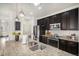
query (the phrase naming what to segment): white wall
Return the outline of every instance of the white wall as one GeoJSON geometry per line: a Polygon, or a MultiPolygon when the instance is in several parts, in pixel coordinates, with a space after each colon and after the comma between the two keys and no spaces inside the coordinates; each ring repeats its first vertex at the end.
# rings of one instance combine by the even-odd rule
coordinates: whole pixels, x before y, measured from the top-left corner
{"type": "MultiPolygon", "coordinates": [[[[10,38],[10,40],[15,40],[15,38],[14,35],[12,33],[15,32],[15,24],[14,23],[15,23],[15,17],[16,17],[16,4],[0,4],[0,21],[4,21],[7,22],[7,25],[5,23],[4,26],[6,26],[5,31],[6,32],[6,35],[9,35],[10,38]],[[7,28],[7,29],[6,29],[7,28]]],[[[31,11],[29,10],[29,12],[28,13],[24,12],[25,13],[25,17],[24,18],[20,18],[20,21],[21,21],[21,31],[20,31],[23,36],[24,34],[29,34],[29,33],[32,34],[33,33],[33,27],[35,23],[34,23],[34,17],[33,16],[31,16],[28,14],[31,11]],[[28,15],[28,16],[27,15],[28,15]]],[[[1,34],[2,32],[5,32],[0,28],[0,34],[3,35],[1,34]]],[[[27,8],[25,8],[26,6],[21,6],[24,7],[24,10],[27,11],[27,8]]],[[[19,14],[20,9],[18,8],[17,12],[19,14]],[[19,10],[19,11],[18,10],[19,10]]],[[[0,25],[1,25],[1,22],[0,25]]],[[[22,37],[22,36],[21,37],[22,37]]]]}
{"type": "Polygon", "coordinates": [[[8,35],[10,35],[8,36],[12,39],[9,40],[13,40],[12,35],[13,30],[14,32],[14,21],[11,20],[11,19],[3,17],[3,18],[0,19],[0,35],[5,35],[3,36],[8,35]]]}

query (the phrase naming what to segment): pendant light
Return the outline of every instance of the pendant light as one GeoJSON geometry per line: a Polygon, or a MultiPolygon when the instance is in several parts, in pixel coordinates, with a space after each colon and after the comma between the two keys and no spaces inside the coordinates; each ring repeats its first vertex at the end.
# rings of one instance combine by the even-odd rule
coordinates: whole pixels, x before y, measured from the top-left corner
{"type": "Polygon", "coordinates": [[[17,15],[15,18],[16,21],[19,21],[19,19],[17,15]]]}
{"type": "MultiPolygon", "coordinates": [[[[19,9],[18,11],[18,4],[16,2],[16,15],[15,20],[18,21],[19,21],[19,17],[24,17],[25,16],[23,10],[21,10],[18,14],[19,9]]],[[[23,7],[19,8],[22,9],[22,8],[23,7]]]]}
{"type": "Polygon", "coordinates": [[[24,17],[25,16],[23,11],[21,10],[19,14],[20,17],[24,17]]]}
{"type": "Polygon", "coordinates": [[[19,21],[19,20],[17,12],[18,9],[17,4],[16,2],[16,14],[15,21],[19,21]]]}
{"type": "Polygon", "coordinates": [[[20,17],[24,17],[25,15],[23,10],[23,6],[21,4],[20,7],[20,11],[18,16],[20,17]]]}

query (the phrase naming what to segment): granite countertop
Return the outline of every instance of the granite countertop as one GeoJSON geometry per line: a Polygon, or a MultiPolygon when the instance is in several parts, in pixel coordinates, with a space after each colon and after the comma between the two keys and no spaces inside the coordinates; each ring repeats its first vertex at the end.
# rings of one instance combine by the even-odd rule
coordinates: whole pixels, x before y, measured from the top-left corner
{"type": "MultiPolygon", "coordinates": [[[[69,37],[71,36],[59,36],[59,39],[71,41],[76,42],[78,42],[78,38],[74,39],[74,40],[69,37]]],[[[46,35],[42,35],[42,36],[50,38],[51,36],[46,35]]]]}
{"type": "Polygon", "coordinates": [[[77,38],[73,40],[74,39],[72,39],[68,36],[59,36],[60,39],[71,41],[76,42],[78,42],[78,39],[77,38]]]}

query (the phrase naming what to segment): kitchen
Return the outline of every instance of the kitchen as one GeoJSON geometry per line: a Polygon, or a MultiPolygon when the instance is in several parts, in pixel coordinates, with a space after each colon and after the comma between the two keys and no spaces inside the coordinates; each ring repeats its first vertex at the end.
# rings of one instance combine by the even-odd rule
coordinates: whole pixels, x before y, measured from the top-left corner
{"type": "Polygon", "coordinates": [[[37,24],[39,25],[40,29],[40,41],[44,43],[52,46],[65,51],[73,54],[78,55],[78,48],[79,34],[79,24],[78,26],[79,22],[79,18],[78,20],[79,14],[78,16],[79,12],[78,13],[79,9],[78,8],[74,8],[69,10],[68,10],[57,13],[53,15],[48,16],[40,19],[38,19],[37,24]]]}
{"type": "Polygon", "coordinates": [[[13,3],[15,4],[11,3],[12,4],[7,3],[3,3],[1,4],[0,5],[0,36],[0,56],[21,56],[19,55],[24,56],[78,56],[79,54],[79,50],[78,52],[79,48],[78,46],[79,42],[79,14],[78,16],[79,12],[79,4],[77,3],[65,3],[67,4],[63,3],[40,3],[36,5],[37,4],[31,3],[13,3]]]}

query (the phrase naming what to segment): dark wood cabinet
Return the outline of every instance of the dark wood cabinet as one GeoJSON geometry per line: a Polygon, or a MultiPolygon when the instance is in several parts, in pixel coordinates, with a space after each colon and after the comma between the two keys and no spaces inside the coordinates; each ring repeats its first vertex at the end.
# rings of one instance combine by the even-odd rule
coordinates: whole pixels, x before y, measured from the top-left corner
{"type": "Polygon", "coordinates": [[[45,22],[44,20],[45,23],[44,23],[46,30],[49,30],[50,28],[49,17],[45,18],[45,22]]]}
{"type": "Polygon", "coordinates": [[[62,17],[61,26],[61,30],[78,30],[78,8],[68,11],[62,13],[62,17]]]}
{"type": "Polygon", "coordinates": [[[52,24],[54,23],[54,16],[50,16],[49,19],[49,23],[52,24]]]}
{"type": "MultiPolygon", "coordinates": [[[[60,25],[62,31],[63,30],[79,30],[79,18],[78,20],[79,16],[78,14],[79,14],[78,10],[79,10],[77,7],[76,9],[74,9],[64,12],[54,15],[40,19],[37,21],[37,25],[39,25],[40,29],[39,27],[40,31],[40,42],[42,42],[46,44],[47,44],[47,40],[44,36],[43,38],[42,35],[45,35],[45,31],[50,29],[50,24],[57,23],[61,23],[61,27],[60,25]]],[[[59,40],[59,49],[62,49],[63,50],[74,54],[77,55],[77,50],[78,52],[77,47],[77,43],[73,42],[72,43],[74,44],[69,44],[71,43],[69,40],[69,42],[65,40],[59,40]]],[[[48,44],[56,47],[57,43],[56,41],[50,40],[49,41],[50,43],[48,44]]]]}
{"type": "Polygon", "coordinates": [[[56,18],[55,23],[61,23],[62,15],[62,13],[60,13],[56,15],[56,18]]]}
{"type": "Polygon", "coordinates": [[[38,25],[44,25],[46,30],[49,30],[50,26],[50,24],[57,23],[61,23],[61,30],[78,30],[79,28],[79,22],[78,15],[79,17],[78,12],[78,8],[74,9],[61,13],[54,15],[44,18],[43,18],[39,20],[38,21],[38,25]]]}
{"type": "Polygon", "coordinates": [[[68,12],[64,12],[63,14],[62,12],[62,17],[61,26],[61,30],[66,30],[67,28],[67,20],[68,16],[67,18],[68,12]]]}
{"type": "Polygon", "coordinates": [[[40,37],[40,42],[47,44],[47,38],[43,36],[40,37]]]}
{"type": "Polygon", "coordinates": [[[77,55],[78,55],[78,43],[77,42],[67,41],[67,49],[66,47],[67,52],[77,55]]]}
{"type": "Polygon", "coordinates": [[[73,9],[75,10],[71,10],[70,13],[70,29],[73,30],[78,30],[78,9],[73,9]]]}
{"type": "Polygon", "coordinates": [[[66,45],[67,42],[64,40],[59,39],[59,49],[60,49],[65,51],[67,47],[67,43],[66,45]]]}
{"type": "Polygon", "coordinates": [[[78,55],[78,42],[68,41],[67,40],[59,39],[59,49],[60,49],[73,54],[76,55],[78,55]]]}
{"type": "Polygon", "coordinates": [[[49,24],[50,26],[49,22],[49,18],[47,17],[48,18],[44,18],[37,21],[38,26],[39,24],[40,32],[40,42],[46,43],[46,38],[44,37],[41,36],[46,34],[45,33],[46,30],[49,30],[50,27],[49,24]]]}
{"type": "Polygon", "coordinates": [[[59,14],[57,14],[49,17],[49,22],[50,24],[57,23],[61,23],[61,13],[59,14]]]}

